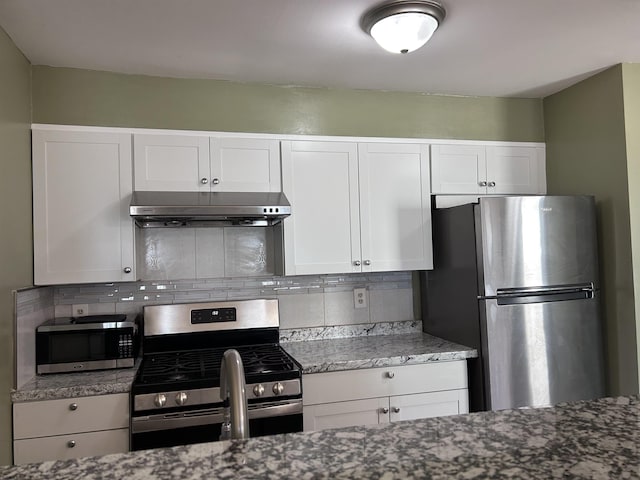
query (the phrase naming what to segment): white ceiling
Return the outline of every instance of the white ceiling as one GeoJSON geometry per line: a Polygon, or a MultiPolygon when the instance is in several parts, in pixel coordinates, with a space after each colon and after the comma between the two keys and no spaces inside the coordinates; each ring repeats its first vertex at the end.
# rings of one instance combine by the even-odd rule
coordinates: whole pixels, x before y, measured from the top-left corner
{"type": "Polygon", "coordinates": [[[520,97],[544,97],[612,65],[627,62],[640,63],[640,0],[442,0],[448,15],[427,46],[404,56],[385,52],[358,27],[362,14],[380,0],[0,0],[0,24],[32,64],[176,77],[220,79],[273,84],[421,92],[441,94],[520,97]]]}

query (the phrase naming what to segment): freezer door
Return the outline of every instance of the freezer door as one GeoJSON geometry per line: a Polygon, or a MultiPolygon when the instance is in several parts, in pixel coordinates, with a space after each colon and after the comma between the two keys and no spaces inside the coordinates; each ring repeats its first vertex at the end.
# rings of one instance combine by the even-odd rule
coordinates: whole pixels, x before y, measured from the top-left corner
{"type": "Polygon", "coordinates": [[[499,305],[497,299],[481,300],[483,347],[483,357],[488,408],[494,410],[530,406],[544,406],[566,401],[604,397],[604,377],[601,330],[599,318],[599,296],[597,291],[592,299],[531,303],[519,303],[499,305]]]}
{"type": "Polygon", "coordinates": [[[482,198],[476,209],[476,218],[478,237],[480,292],[480,296],[494,296],[499,288],[555,286],[559,285],[592,283],[598,289],[598,268],[595,209],[594,198],[589,196],[531,196],[527,197],[504,197],[482,198]]]}

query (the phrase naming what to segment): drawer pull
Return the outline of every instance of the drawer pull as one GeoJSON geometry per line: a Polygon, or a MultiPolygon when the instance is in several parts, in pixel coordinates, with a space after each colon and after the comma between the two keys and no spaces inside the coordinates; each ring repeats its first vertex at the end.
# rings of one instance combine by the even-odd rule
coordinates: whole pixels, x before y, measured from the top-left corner
{"type": "Polygon", "coordinates": [[[76,444],[75,440],[71,440],[67,442],[67,447],[69,448],[73,448],[77,445],[76,444]]]}
{"type": "Polygon", "coordinates": [[[385,373],[386,377],[391,379],[395,377],[395,373],[392,371],[388,371],[386,372],[385,373]]]}
{"type": "Polygon", "coordinates": [[[392,412],[394,413],[398,413],[400,412],[400,408],[398,407],[392,407],[392,412]]]}
{"type": "Polygon", "coordinates": [[[69,405],[69,410],[73,411],[77,410],[78,406],[78,404],[77,403],[73,403],[69,405]]]}

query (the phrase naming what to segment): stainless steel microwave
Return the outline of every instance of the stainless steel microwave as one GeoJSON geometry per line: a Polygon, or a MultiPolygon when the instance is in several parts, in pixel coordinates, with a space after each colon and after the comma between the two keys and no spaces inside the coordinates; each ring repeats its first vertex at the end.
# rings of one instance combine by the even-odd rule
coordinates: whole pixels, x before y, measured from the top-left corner
{"type": "Polygon", "coordinates": [[[36,362],[38,374],[96,370],[133,367],[138,349],[138,326],[136,319],[132,319],[125,315],[93,315],[95,316],[55,318],[44,323],[36,328],[36,362]]]}

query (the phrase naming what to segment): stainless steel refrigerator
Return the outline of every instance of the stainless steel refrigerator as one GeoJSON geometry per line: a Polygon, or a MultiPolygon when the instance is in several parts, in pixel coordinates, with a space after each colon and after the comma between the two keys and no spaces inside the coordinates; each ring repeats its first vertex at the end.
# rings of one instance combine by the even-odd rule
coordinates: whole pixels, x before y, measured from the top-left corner
{"type": "Polygon", "coordinates": [[[433,210],[434,270],[421,273],[424,331],[477,349],[480,357],[469,364],[470,402],[472,410],[494,410],[519,407],[551,405],[560,402],[601,397],[605,395],[599,291],[595,204],[593,197],[587,196],[482,197],[478,203],[433,210]]]}

